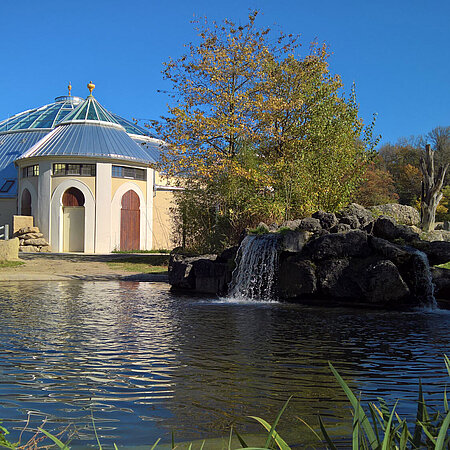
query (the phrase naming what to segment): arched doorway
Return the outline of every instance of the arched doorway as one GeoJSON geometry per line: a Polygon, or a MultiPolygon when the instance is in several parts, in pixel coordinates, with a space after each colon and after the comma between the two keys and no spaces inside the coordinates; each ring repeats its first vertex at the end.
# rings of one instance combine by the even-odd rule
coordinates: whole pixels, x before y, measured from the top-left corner
{"type": "Polygon", "coordinates": [[[140,203],[139,196],[133,190],[129,190],[122,196],[121,207],[120,245],[120,251],[140,250],[140,203]]]}
{"type": "Polygon", "coordinates": [[[63,252],[84,252],[85,217],[85,207],[84,209],[85,199],[83,193],[78,189],[73,187],[66,190],[62,196],[63,214],[63,252]]]}
{"type": "Polygon", "coordinates": [[[24,189],[22,193],[21,202],[21,215],[27,216],[31,216],[32,214],[32,202],[31,195],[28,189],[24,189]]]}

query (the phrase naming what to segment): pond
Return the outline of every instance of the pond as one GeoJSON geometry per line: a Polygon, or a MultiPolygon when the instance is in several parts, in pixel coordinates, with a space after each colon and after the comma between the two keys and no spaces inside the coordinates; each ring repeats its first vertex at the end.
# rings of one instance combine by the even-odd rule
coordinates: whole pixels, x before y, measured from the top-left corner
{"type": "MultiPolygon", "coordinates": [[[[75,431],[72,444],[82,446],[95,444],[92,415],[102,444],[131,446],[152,445],[158,438],[170,443],[172,431],[177,442],[227,437],[231,426],[250,437],[260,435],[263,428],[247,416],[256,415],[272,421],[289,397],[293,396],[279,426],[280,433],[298,449],[309,443],[317,444],[299,418],[316,427],[319,412],[335,436],[348,435],[352,413],[326,362],[331,361],[353,389],[363,392],[362,401],[374,401],[382,395],[391,405],[400,398],[399,413],[412,418],[415,414],[418,380],[422,380],[428,403],[442,407],[444,387],[448,380],[442,354],[450,352],[450,313],[443,311],[390,312],[344,308],[328,308],[274,303],[242,302],[173,295],[165,283],[114,282],[67,282],[11,283],[0,285],[0,418],[16,440],[29,419],[29,429],[39,426],[46,417],[45,429],[59,432],[70,423],[75,431]]],[[[208,441],[208,448],[221,448],[221,439],[208,441]]],[[[22,442],[33,435],[25,431],[22,442]]]]}

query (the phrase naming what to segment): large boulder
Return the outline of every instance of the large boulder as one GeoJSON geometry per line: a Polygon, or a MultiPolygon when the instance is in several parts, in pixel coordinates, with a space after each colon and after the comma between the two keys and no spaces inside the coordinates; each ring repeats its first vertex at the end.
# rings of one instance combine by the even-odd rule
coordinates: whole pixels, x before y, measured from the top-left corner
{"type": "Polygon", "coordinates": [[[195,288],[196,292],[208,294],[224,294],[227,290],[228,283],[231,281],[231,273],[229,270],[227,263],[219,263],[211,259],[198,259],[192,263],[193,269],[193,274],[195,278],[195,288]]]}
{"type": "Polygon", "coordinates": [[[337,219],[335,214],[326,212],[324,211],[318,211],[313,214],[312,215],[313,218],[318,219],[322,228],[329,231],[330,230],[336,225],[338,224],[338,219],[337,219]]]}
{"type": "Polygon", "coordinates": [[[173,253],[170,257],[168,271],[169,282],[173,289],[188,290],[194,290],[196,285],[193,267],[193,263],[199,260],[208,260],[213,261],[216,259],[216,255],[205,255],[194,257],[173,253]]]}
{"type": "Polygon", "coordinates": [[[362,206],[355,203],[352,203],[336,214],[336,216],[340,223],[342,223],[350,225],[352,229],[361,228],[365,226],[373,220],[374,216],[372,212],[362,206]]]}
{"type": "Polygon", "coordinates": [[[303,249],[303,255],[311,260],[318,261],[326,259],[335,259],[353,257],[363,257],[368,256],[371,252],[368,242],[368,236],[364,231],[358,230],[352,230],[343,234],[328,234],[320,237],[307,243],[303,249]]]}
{"type": "Polygon", "coordinates": [[[373,250],[375,254],[393,262],[393,263],[397,265],[402,264],[406,264],[410,261],[411,257],[411,252],[408,252],[404,247],[395,244],[383,239],[373,236],[369,236],[369,245],[373,250]]]}
{"type": "Polygon", "coordinates": [[[385,204],[371,207],[369,208],[376,216],[383,215],[388,216],[392,218],[399,224],[414,226],[420,225],[420,215],[418,211],[414,208],[410,206],[398,204],[385,204]]]}
{"type": "Polygon", "coordinates": [[[308,217],[303,219],[302,219],[300,224],[297,229],[301,231],[306,231],[314,233],[319,231],[322,229],[321,224],[321,222],[317,219],[312,217],[308,217]]]}
{"type": "Polygon", "coordinates": [[[299,231],[287,230],[282,233],[279,245],[280,251],[294,252],[296,253],[301,251],[312,235],[309,231],[299,231]]]}
{"type": "Polygon", "coordinates": [[[436,299],[441,300],[446,300],[446,306],[450,308],[450,269],[438,268],[432,268],[432,274],[433,282],[435,286],[435,295],[436,299]]]}
{"type": "Polygon", "coordinates": [[[372,256],[367,258],[343,259],[326,260],[321,263],[317,271],[319,293],[326,298],[350,301],[357,303],[375,304],[386,307],[397,307],[404,303],[410,294],[410,290],[393,262],[372,256]]]}
{"type": "Polygon", "coordinates": [[[280,262],[278,281],[278,292],[281,299],[292,299],[313,294],[316,290],[316,285],[315,266],[311,261],[302,259],[297,255],[291,255],[280,262]]]}
{"type": "Polygon", "coordinates": [[[421,251],[427,255],[430,265],[435,265],[444,264],[450,261],[450,242],[442,241],[435,241],[431,242],[421,241],[414,241],[414,245],[421,251]]]}

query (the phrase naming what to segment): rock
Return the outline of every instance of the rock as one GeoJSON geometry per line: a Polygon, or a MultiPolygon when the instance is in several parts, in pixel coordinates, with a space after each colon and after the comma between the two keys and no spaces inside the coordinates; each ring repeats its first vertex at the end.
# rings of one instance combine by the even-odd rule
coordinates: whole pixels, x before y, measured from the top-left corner
{"type": "Polygon", "coordinates": [[[407,299],[410,291],[407,285],[402,278],[395,264],[389,260],[382,260],[368,266],[363,277],[364,283],[363,295],[365,300],[370,303],[373,303],[392,306],[397,306],[391,304],[407,299]]]}
{"type": "Polygon", "coordinates": [[[195,289],[195,278],[193,270],[193,263],[200,259],[208,259],[215,260],[217,255],[206,255],[195,257],[191,257],[175,253],[172,253],[169,261],[168,274],[169,282],[174,289],[189,290],[195,289]]]}
{"type": "Polygon", "coordinates": [[[316,291],[316,283],[315,268],[312,262],[308,260],[303,260],[297,255],[290,255],[280,263],[278,282],[278,291],[281,299],[294,299],[305,295],[312,294],[316,291]]]}
{"type": "Polygon", "coordinates": [[[394,220],[387,216],[380,216],[375,220],[373,228],[373,235],[383,239],[392,240],[396,239],[400,236],[400,232],[394,220]]]}
{"type": "Polygon", "coordinates": [[[395,264],[390,261],[372,257],[361,259],[357,258],[352,260],[344,259],[327,260],[321,263],[317,271],[320,291],[326,298],[332,298],[360,303],[378,304],[384,307],[388,306],[393,307],[399,306],[399,303],[407,300],[410,292],[409,288],[402,278],[395,264]]]}
{"type": "Polygon", "coordinates": [[[30,252],[34,253],[39,251],[39,247],[33,246],[29,245],[31,246],[23,246],[19,247],[19,252],[30,252]]]}
{"type": "Polygon", "coordinates": [[[225,263],[219,263],[210,259],[198,259],[192,263],[195,280],[195,288],[196,292],[215,295],[218,294],[226,293],[228,284],[231,280],[231,273],[228,269],[228,265],[225,263]]]}
{"type": "Polygon", "coordinates": [[[238,246],[234,246],[224,250],[217,258],[216,261],[219,262],[228,263],[233,262],[233,265],[239,247],[238,246]]]}
{"type": "Polygon", "coordinates": [[[433,282],[435,286],[435,297],[438,299],[442,299],[446,300],[450,303],[450,269],[438,268],[432,268],[432,274],[433,282]]]}
{"type": "Polygon", "coordinates": [[[27,246],[33,245],[34,246],[48,246],[48,242],[44,239],[42,238],[38,238],[40,239],[29,239],[24,241],[24,245],[27,246]]]}
{"type": "Polygon", "coordinates": [[[284,221],[280,226],[280,228],[288,228],[292,230],[296,230],[301,224],[302,220],[300,219],[295,219],[297,220],[292,220],[284,221]]]}
{"type": "Polygon", "coordinates": [[[337,219],[335,214],[322,211],[318,211],[313,214],[312,215],[313,218],[318,219],[322,228],[329,231],[330,230],[336,225],[338,224],[338,219],[337,219]]]}
{"type": "Polygon", "coordinates": [[[391,261],[397,265],[407,263],[411,257],[411,253],[407,251],[402,247],[394,244],[386,240],[373,236],[369,236],[369,243],[370,247],[374,250],[375,254],[391,261]]]}
{"type": "Polygon", "coordinates": [[[40,231],[38,227],[25,227],[16,231],[14,234],[15,237],[18,236],[29,233],[39,233],[40,231]]]}
{"type": "Polygon", "coordinates": [[[327,234],[307,243],[304,248],[302,253],[307,259],[318,260],[353,257],[364,257],[369,255],[371,251],[368,242],[367,234],[363,231],[359,230],[352,230],[344,234],[327,234]]]}
{"type": "Polygon", "coordinates": [[[441,241],[450,242],[450,231],[440,230],[434,230],[429,232],[425,232],[421,231],[420,235],[420,239],[427,241],[441,241]]]}
{"type": "Polygon", "coordinates": [[[376,215],[384,215],[392,218],[399,224],[407,225],[412,226],[416,226],[420,224],[420,215],[418,211],[414,208],[410,206],[398,204],[385,204],[375,206],[368,208],[376,215]]]}
{"type": "Polygon", "coordinates": [[[366,226],[369,223],[374,219],[373,213],[362,206],[355,203],[353,203],[348,206],[336,214],[336,216],[340,223],[346,224],[350,225],[352,229],[354,229],[366,226]]]}
{"type": "Polygon", "coordinates": [[[346,232],[351,230],[352,229],[350,225],[349,224],[339,223],[338,223],[329,230],[331,234],[332,233],[346,233],[346,232]]]}
{"type": "Polygon", "coordinates": [[[342,299],[361,298],[362,291],[356,281],[351,275],[347,276],[346,272],[350,263],[346,257],[341,259],[336,259],[326,260],[320,263],[317,270],[317,289],[321,295],[328,299],[342,299]]]}
{"type": "Polygon", "coordinates": [[[40,233],[26,233],[20,236],[20,239],[28,240],[29,239],[34,239],[43,238],[44,235],[43,234],[39,232],[40,233]]]}
{"type": "Polygon", "coordinates": [[[419,233],[417,233],[414,229],[415,227],[399,224],[401,225],[396,225],[396,227],[398,231],[398,237],[399,239],[403,239],[404,241],[409,242],[419,238],[419,233]]]}
{"type": "Polygon", "coordinates": [[[302,219],[300,224],[297,229],[301,231],[306,231],[314,233],[322,229],[321,224],[319,220],[315,218],[309,217],[302,219]]]}
{"type": "Polygon", "coordinates": [[[260,222],[257,227],[256,229],[258,233],[266,233],[270,232],[269,226],[263,222],[260,222]]]}
{"type": "Polygon", "coordinates": [[[44,246],[40,247],[39,252],[51,252],[51,250],[50,246],[46,245],[48,246],[44,246]]]}
{"type": "Polygon", "coordinates": [[[433,266],[435,265],[444,264],[450,261],[450,242],[442,241],[433,241],[421,246],[420,250],[424,252],[428,256],[429,264],[433,266]]]}
{"type": "Polygon", "coordinates": [[[280,251],[293,252],[300,252],[308,241],[312,235],[310,232],[304,231],[296,231],[288,230],[282,233],[281,232],[280,245],[280,251]]]}

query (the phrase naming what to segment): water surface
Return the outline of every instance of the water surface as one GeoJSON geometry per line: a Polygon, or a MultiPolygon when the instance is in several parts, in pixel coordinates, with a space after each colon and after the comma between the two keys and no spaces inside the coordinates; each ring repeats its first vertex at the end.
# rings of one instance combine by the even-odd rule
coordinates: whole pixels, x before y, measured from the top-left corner
{"type": "Polygon", "coordinates": [[[363,400],[372,401],[382,395],[392,404],[400,398],[399,414],[414,417],[419,377],[424,382],[427,402],[442,406],[442,394],[448,381],[443,360],[443,352],[450,353],[450,314],[446,312],[381,312],[357,309],[316,307],[273,303],[241,302],[172,295],[166,284],[121,282],[45,282],[0,284],[0,417],[16,439],[30,414],[30,427],[36,427],[47,417],[46,429],[57,431],[72,423],[77,431],[74,445],[92,445],[94,441],[91,419],[93,414],[102,443],[132,446],[152,444],[158,437],[169,443],[173,430],[177,441],[226,436],[233,424],[241,433],[258,434],[262,429],[247,416],[256,415],[272,421],[289,396],[293,397],[280,425],[280,432],[299,448],[309,439],[307,431],[296,416],[316,427],[318,412],[336,435],[346,434],[352,422],[346,399],[326,364],[331,361],[354,390],[363,390],[363,400]]]}

